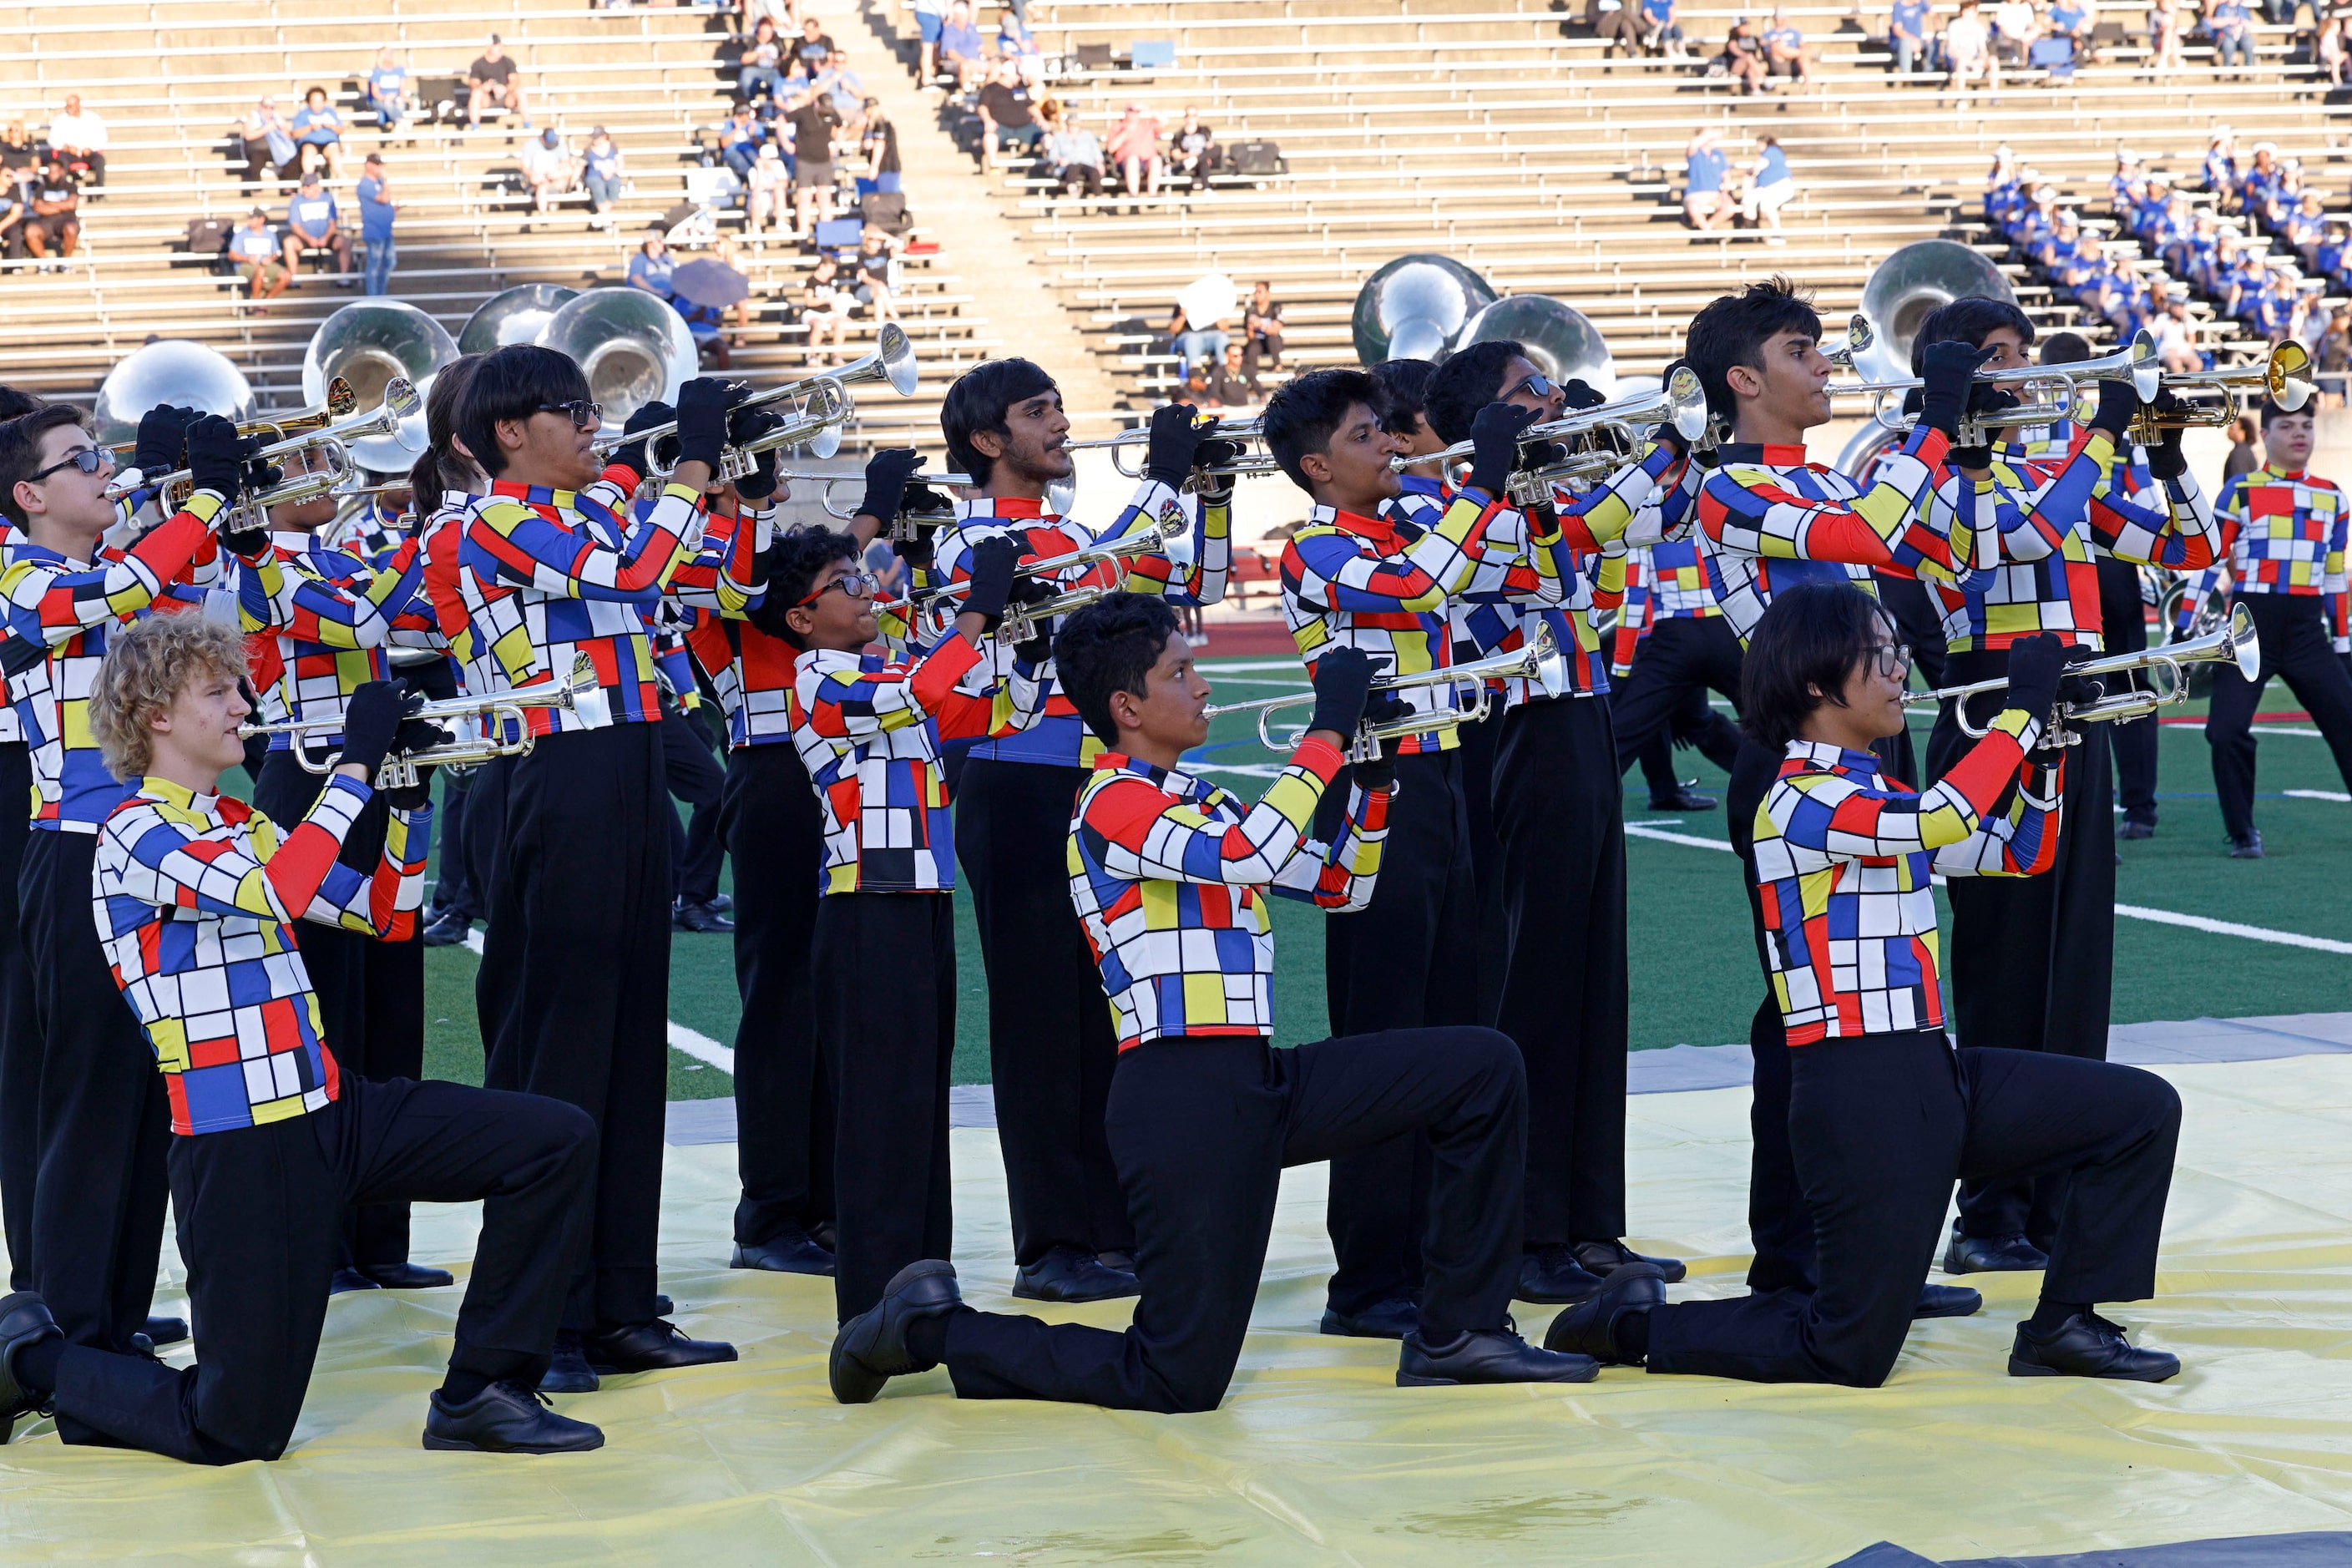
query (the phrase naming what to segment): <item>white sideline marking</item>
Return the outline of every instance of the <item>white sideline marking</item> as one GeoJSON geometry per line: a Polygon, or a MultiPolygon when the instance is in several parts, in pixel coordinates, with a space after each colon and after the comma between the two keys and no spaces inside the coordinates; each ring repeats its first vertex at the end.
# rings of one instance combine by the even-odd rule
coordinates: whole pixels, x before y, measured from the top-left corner
{"type": "MultiPolygon", "coordinates": [[[[673,1048],[732,1075],[735,1071],[734,1050],[695,1030],[671,1020],[667,1022],[667,1043],[673,1048]]],[[[484,954],[484,933],[469,930],[464,944],[478,958],[484,954]]]]}
{"type": "Polygon", "coordinates": [[[2291,789],[2281,792],[2287,797],[2326,801],[2340,803],[2352,803],[2352,794],[2333,791],[2297,789],[2291,789]]]}
{"type": "Polygon", "coordinates": [[[1305,672],[1302,661],[1294,658],[1286,660],[1236,661],[1213,660],[1199,661],[1198,667],[1202,672],[1210,676],[1271,671],[1287,671],[1303,679],[1305,672]]]}

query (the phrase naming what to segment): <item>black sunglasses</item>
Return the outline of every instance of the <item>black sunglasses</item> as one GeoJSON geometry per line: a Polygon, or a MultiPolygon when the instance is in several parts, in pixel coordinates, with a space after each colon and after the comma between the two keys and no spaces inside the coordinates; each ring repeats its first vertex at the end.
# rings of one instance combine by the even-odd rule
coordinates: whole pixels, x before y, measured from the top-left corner
{"type": "Polygon", "coordinates": [[[1538,398],[1548,398],[1559,390],[1556,384],[1540,374],[1535,374],[1528,376],[1507,390],[1501,400],[1506,402],[1524,392],[1538,398]]]}
{"type": "Polygon", "coordinates": [[[76,450],[62,460],[28,476],[31,482],[38,482],[68,468],[76,468],[84,475],[95,475],[112,463],[111,454],[97,447],[84,447],[76,450]]]}
{"type": "Polygon", "coordinates": [[[591,400],[582,399],[558,404],[541,404],[536,412],[551,412],[569,415],[575,428],[583,430],[601,422],[601,404],[591,400]]]}

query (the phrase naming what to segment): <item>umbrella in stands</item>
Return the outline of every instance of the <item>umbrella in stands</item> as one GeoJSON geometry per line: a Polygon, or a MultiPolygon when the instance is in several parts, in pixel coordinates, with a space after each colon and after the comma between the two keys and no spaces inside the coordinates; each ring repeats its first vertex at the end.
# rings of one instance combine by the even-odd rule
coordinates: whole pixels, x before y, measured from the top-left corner
{"type": "Polygon", "coordinates": [[[719,261],[709,258],[697,258],[676,268],[669,281],[672,294],[697,307],[724,308],[747,299],[751,292],[748,280],[742,272],[719,261]]]}

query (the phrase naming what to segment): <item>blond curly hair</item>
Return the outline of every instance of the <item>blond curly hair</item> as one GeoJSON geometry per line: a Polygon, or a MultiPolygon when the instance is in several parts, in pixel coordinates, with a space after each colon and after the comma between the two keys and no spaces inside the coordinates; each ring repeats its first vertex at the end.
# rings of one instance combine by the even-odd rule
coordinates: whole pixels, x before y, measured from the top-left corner
{"type": "Polygon", "coordinates": [[[120,782],[134,782],[148,773],[152,762],[152,720],[169,710],[179,693],[200,674],[246,678],[249,667],[243,639],[236,630],[196,613],[182,612],[144,616],[113,633],[89,698],[89,722],[108,771],[120,782]]]}

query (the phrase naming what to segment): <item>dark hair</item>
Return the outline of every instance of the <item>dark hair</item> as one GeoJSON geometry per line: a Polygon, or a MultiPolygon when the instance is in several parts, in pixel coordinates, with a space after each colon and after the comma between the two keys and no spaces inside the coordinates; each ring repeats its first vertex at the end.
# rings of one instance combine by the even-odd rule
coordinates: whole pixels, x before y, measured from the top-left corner
{"type": "Polygon", "coordinates": [[[940,426],[951,461],[979,485],[988,482],[993,460],[971,447],[971,437],[984,430],[1010,439],[1007,414],[1011,406],[1058,387],[1045,369],[1024,358],[984,361],[967,371],[951,384],[941,405],[940,426]]]}
{"type": "Polygon", "coordinates": [[[1891,636],[1894,625],[1877,601],[1857,586],[1844,583],[1803,583],[1779,591],[1758,623],[1743,659],[1739,709],[1741,725],[1751,738],[1778,754],[1799,736],[1808,717],[1826,700],[1843,705],[1843,689],[1856,666],[1869,652],[1882,627],[1891,636]]]}
{"type": "Polygon", "coordinates": [[[1381,401],[1378,407],[1382,429],[1392,435],[1408,439],[1417,433],[1419,420],[1425,413],[1425,395],[1437,368],[1432,362],[1412,359],[1394,359],[1371,367],[1369,373],[1379,388],[1381,401]]]}
{"type": "Polygon", "coordinates": [[[15,497],[16,486],[39,470],[43,437],[50,430],[69,426],[88,431],[89,426],[81,411],[70,403],[45,404],[27,413],[0,424],[0,512],[19,528],[27,526],[27,518],[15,497]]]}
{"type": "Polygon", "coordinates": [[[855,537],[818,525],[791,531],[777,537],[764,555],[766,591],[761,607],[751,617],[757,628],[803,650],[808,646],[786,621],[786,614],[806,599],[816,578],[827,564],[835,561],[856,561],[862,557],[862,547],[855,537]]]}
{"type": "Polygon", "coordinates": [[[454,449],[464,397],[480,361],[479,356],[465,356],[450,363],[436,374],[425,399],[427,446],[409,470],[412,500],[419,518],[426,516],[437,506],[444,492],[457,487],[451,482],[461,470],[464,455],[454,449]]]}
{"type": "Polygon", "coordinates": [[[0,384],[0,420],[15,419],[44,406],[46,400],[14,385],[0,384]]]}
{"type": "Polygon", "coordinates": [[[1727,371],[1735,365],[1762,370],[1762,346],[1776,334],[1791,331],[1809,333],[1818,341],[1822,327],[1809,293],[1783,276],[1776,276],[1748,286],[1738,294],[1720,296],[1702,309],[1688,325],[1683,358],[1698,375],[1711,413],[1728,420],[1737,416],[1737,401],[1727,384],[1727,371]]]}
{"type": "Polygon", "coordinates": [[[1302,374],[1276,390],[1266,404],[1260,426],[1264,440],[1281,469],[1303,489],[1312,490],[1299,463],[1304,455],[1327,452],[1331,438],[1352,407],[1361,405],[1377,411],[1383,405],[1380,385],[1372,374],[1359,369],[1333,368],[1302,374]]]}
{"type": "Polygon", "coordinates": [[[2266,397],[2257,404],[2256,413],[2261,427],[2266,430],[2277,419],[2297,414],[2310,416],[2315,412],[2308,403],[2304,407],[2290,410],[2266,397]]]}
{"type": "Polygon", "coordinates": [[[454,431],[486,474],[495,478],[503,472],[507,461],[497,437],[497,425],[503,420],[527,421],[544,405],[588,399],[593,395],[585,377],[573,359],[554,350],[533,344],[509,344],[481,357],[463,394],[454,431]]]}
{"type": "Polygon", "coordinates": [[[1467,438],[1477,414],[1498,399],[1503,375],[1511,359],[1528,357],[1524,344],[1513,340],[1488,340],[1473,344],[1449,356],[1439,366],[1428,387],[1425,410],[1433,432],[1449,445],[1467,438]]]}
{"type": "Polygon", "coordinates": [[[1110,709],[1111,695],[1121,690],[1140,698],[1146,694],[1148,677],[1179,627],[1177,616],[1162,597],[1118,591],[1082,607],[1062,622],[1053,643],[1056,679],[1089,729],[1107,745],[1118,746],[1121,738],[1110,709]]]}
{"type": "Polygon", "coordinates": [[[1910,353],[1913,374],[1920,374],[1927,349],[1936,342],[1958,342],[1979,350],[1993,332],[2007,327],[2018,332],[2021,348],[2031,349],[2035,342],[2035,327],[2023,311],[2011,302],[1979,297],[1968,297],[1951,300],[1933,310],[1923,320],[1914,336],[1910,353]]]}
{"type": "Polygon", "coordinates": [[[2070,331],[2058,331],[2042,341],[2039,357],[2042,363],[2046,365],[2079,363],[2092,357],[2091,345],[2082,335],[2070,331]]]}

